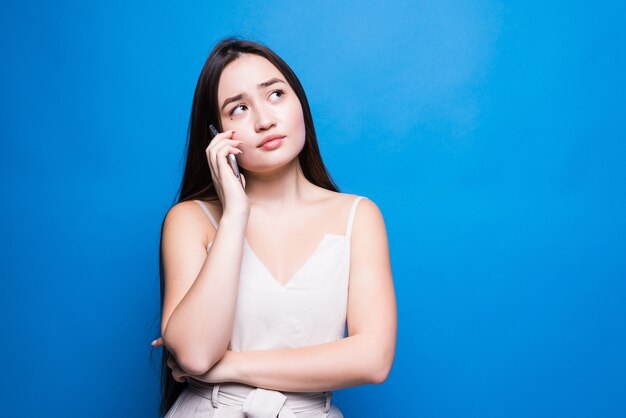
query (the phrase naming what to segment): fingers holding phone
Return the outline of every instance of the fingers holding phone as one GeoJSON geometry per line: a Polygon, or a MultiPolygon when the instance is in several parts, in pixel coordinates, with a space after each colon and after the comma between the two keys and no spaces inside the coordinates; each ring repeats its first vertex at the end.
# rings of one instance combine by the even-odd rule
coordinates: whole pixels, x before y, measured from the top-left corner
{"type": "MultiPolygon", "coordinates": [[[[228,174],[228,171],[222,171],[223,167],[218,157],[222,157],[223,160],[228,163],[228,159],[236,154],[240,154],[241,151],[238,147],[242,141],[234,140],[233,137],[234,131],[225,131],[227,132],[217,134],[206,149],[207,157],[211,171],[217,177],[218,181],[223,175],[228,174]]],[[[234,176],[237,177],[232,167],[230,169],[234,176]]]]}
{"type": "MultiPolygon", "coordinates": [[[[228,162],[232,169],[235,176],[240,182],[242,186],[244,188],[244,184],[242,178],[240,174],[239,168],[235,154],[228,154],[227,159],[228,162]]],[[[210,132],[212,136],[213,137],[214,137],[219,134],[219,131],[213,126],[215,125],[210,124],[209,127],[210,132]]],[[[238,141],[239,143],[242,141],[238,141]]]]}
{"type": "Polygon", "coordinates": [[[243,187],[244,183],[243,175],[239,173],[237,162],[235,156],[243,152],[238,148],[242,142],[233,139],[234,130],[219,133],[211,124],[210,128],[215,134],[206,150],[207,159],[216,190],[225,212],[230,210],[248,212],[250,206],[243,187]]]}

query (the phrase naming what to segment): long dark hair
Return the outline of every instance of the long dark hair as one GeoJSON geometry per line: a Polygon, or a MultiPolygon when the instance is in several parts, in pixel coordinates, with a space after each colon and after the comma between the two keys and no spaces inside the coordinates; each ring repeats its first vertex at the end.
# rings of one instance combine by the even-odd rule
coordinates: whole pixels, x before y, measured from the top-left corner
{"type": "MultiPolygon", "coordinates": [[[[218,198],[208,166],[205,151],[211,141],[208,128],[210,123],[222,130],[217,97],[218,83],[224,67],[244,54],[254,54],[267,59],[281,72],[299,99],[302,108],[305,127],[305,144],[298,157],[302,171],[306,179],[317,186],[337,192],[338,188],[331,178],[322,160],[307,98],[301,83],[290,67],[274,52],[260,43],[236,38],[227,38],[218,42],[205,62],[198,80],[194,95],[187,139],[185,168],[176,203],[194,199],[207,200],[217,200],[218,198]]],[[[164,416],[187,384],[175,382],[166,363],[169,352],[164,348],[162,352],[161,371],[161,393],[160,414],[164,416]]],[[[161,308],[162,313],[164,290],[163,262],[160,244],[159,256],[161,308]]],[[[245,170],[240,166],[241,171],[245,174],[245,170]]]]}

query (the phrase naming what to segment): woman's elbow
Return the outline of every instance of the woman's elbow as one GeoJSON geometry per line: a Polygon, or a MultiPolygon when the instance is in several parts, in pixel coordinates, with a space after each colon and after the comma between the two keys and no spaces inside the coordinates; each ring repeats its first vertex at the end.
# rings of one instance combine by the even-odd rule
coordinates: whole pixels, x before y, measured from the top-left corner
{"type": "Polygon", "coordinates": [[[190,350],[170,345],[169,346],[166,341],[165,345],[167,349],[175,359],[177,366],[187,374],[195,376],[202,375],[208,372],[221,358],[224,354],[225,350],[220,353],[211,353],[201,352],[197,350],[190,350]]]}
{"type": "Polygon", "coordinates": [[[162,337],[164,346],[174,357],[179,368],[188,374],[197,376],[207,373],[216,363],[220,361],[228,347],[218,347],[214,345],[203,348],[198,348],[199,344],[187,341],[183,342],[174,340],[164,332],[162,337]]]}
{"type": "Polygon", "coordinates": [[[370,374],[370,384],[381,384],[385,382],[389,374],[391,369],[391,365],[384,364],[382,366],[372,370],[370,374]]]}
{"type": "Polygon", "coordinates": [[[374,360],[370,361],[370,365],[368,373],[368,383],[373,384],[381,384],[385,382],[389,375],[391,370],[394,358],[394,354],[392,352],[388,352],[390,353],[378,354],[374,360]]]}
{"type": "Polygon", "coordinates": [[[193,376],[199,376],[204,374],[208,372],[220,359],[212,359],[205,356],[189,354],[184,354],[178,357],[176,357],[177,361],[178,367],[182,370],[187,374],[193,376]]]}

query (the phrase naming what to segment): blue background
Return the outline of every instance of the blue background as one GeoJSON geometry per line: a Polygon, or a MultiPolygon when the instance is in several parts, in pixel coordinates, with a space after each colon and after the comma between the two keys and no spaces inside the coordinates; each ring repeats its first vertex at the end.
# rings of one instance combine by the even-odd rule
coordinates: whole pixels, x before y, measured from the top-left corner
{"type": "Polygon", "coordinates": [[[626,417],[626,253],[625,2],[398,1],[393,3],[268,1],[231,3],[122,1],[100,2],[3,2],[0,6],[1,174],[2,278],[0,282],[1,353],[0,398],[4,416],[124,417],[157,416],[159,352],[148,346],[158,330],[158,243],[161,222],[179,187],[186,130],[197,76],[213,44],[226,35],[237,35],[263,41],[289,62],[307,90],[326,165],[344,192],[366,195],[380,206],[387,223],[399,314],[399,335],[395,364],[386,384],[336,391],[335,400],[347,417],[626,417]]]}

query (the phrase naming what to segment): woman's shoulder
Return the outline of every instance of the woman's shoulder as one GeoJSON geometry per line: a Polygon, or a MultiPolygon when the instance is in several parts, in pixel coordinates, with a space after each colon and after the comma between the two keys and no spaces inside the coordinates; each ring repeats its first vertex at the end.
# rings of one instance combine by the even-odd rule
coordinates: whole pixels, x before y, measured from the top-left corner
{"type": "Polygon", "coordinates": [[[221,206],[218,201],[195,200],[188,200],[186,201],[178,202],[169,209],[164,221],[164,228],[170,228],[201,231],[201,235],[205,235],[214,229],[208,215],[205,211],[208,209],[214,217],[218,219],[221,212],[221,206]]]}
{"type": "Polygon", "coordinates": [[[219,201],[203,200],[196,199],[198,200],[189,200],[178,202],[169,209],[167,215],[169,217],[185,217],[202,215],[204,211],[202,206],[209,209],[213,214],[217,214],[221,212],[221,206],[219,201]]]}
{"type": "Polygon", "coordinates": [[[331,191],[327,191],[329,192],[328,196],[329,200],[334,202],[338,205],[350,205],[357,204],[357,207],[366,206],[376,206],[374,202],[367,196],[362,195],[358,194],[337,192],[331,191]]]}
{"type": "Polygon", "coordinates": [[[318,192],[316,198],[320,201],[339,204],[350,202],[354,202],[357,198],[366,196],[356,195],[358,194],[340,192],[326,189],[318,186],[318,192]]]}
{"type": "Polygon", "coordinates": [[[376,223],[383,221],[383,216],[381,211],[377,204],[368,196],[357,194],[333,192],[336,196],[334,198],[339,206],[348,207],[353,207],[354,211],[355,223],[358,222],[362,227],[366,228],[376,223]]]}
{"type": "Polygon", "coordinates": [[[333,200],[328,213],[340,214],[344,214],[341,219],[352,219],[352,234],[355,239],[374,240],[382,240],[385,236],[385,221],[382,213],[377,204],[367,196],[358,194],[328,191],[328,198],[333,200]]]}
{"type": "Polygon", "coordinates": [[[382,214],[377,204],[372,199],[367,196],[358,194],[337,192],[329,190],[325,190],[325,195],[323,199],[329,204],[330,211],[336,213],[344,213],[353,209],[354,213],[355,221],[358,219],[360,224],[370,225],[374,223],[379,223],[383,219],[382,214]]]}

